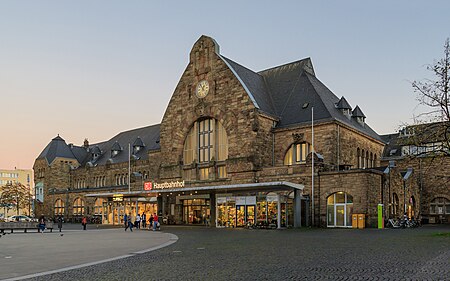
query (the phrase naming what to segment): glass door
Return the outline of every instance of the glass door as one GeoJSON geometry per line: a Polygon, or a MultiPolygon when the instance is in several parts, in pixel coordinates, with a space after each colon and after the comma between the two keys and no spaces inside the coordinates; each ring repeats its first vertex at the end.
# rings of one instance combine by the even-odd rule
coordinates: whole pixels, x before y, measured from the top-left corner
{"type": "Polygon", "coordinates": [[[245,226],[246,221],[245,220],[245,206],[239,205],[237,206],[236,207],[236,226],[239,227],[245,226]]]}
{"type": "Polygon", "coordinates": [[[248,205],[250,206],[246,206],[246,218],[247,224],[253,225],[254,223],[255,225],[255,206],[253,205],[248,205]]]}
{"type": "Polygon", "coordinates": [[[336,224],[334,224],[338,227],[341,227],[346,226],[345,223],[345,205],[336,205],[335,207],[336,209],[336,213],[335,211],[336,217],[335,215],[336,224]]]}

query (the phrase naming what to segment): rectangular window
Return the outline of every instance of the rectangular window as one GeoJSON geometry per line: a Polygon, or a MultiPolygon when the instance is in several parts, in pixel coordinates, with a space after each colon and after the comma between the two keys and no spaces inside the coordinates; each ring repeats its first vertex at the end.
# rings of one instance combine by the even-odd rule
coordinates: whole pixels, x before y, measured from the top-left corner
{"type": "Polygon", "coordinates": [[[209,178],[209,168],[201,168],[200,170],[199,168],[200,180],[208,180],[209,178]]]}
{"type": "Polygon", "coordinates": [[[219,166],[218,169],[218,178],[225,178],[227,177],[226,166],[219,166]]]}

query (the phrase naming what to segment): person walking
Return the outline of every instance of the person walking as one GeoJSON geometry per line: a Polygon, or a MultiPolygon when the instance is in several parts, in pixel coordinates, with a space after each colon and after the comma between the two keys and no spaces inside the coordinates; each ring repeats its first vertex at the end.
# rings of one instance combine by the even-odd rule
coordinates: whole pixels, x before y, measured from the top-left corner
{"type": "Polygon", "coordinates": [[[156,213],[154,213],[153,220],[153,231],[156,231],[157,226],[159,222],[158,219],[158,217],[156,213]]]}
{"type": "Polygon", "coordinates": [[[149,220],[149,228],[150,230],[153,226],[153,221],[154,219],[152,214],[151,213],[149,220]]]}
{"type": "Polygon", "coordinates": [[[141,219],[142,223],[142,226],[145,230],[146,226],[146,214],[144,213],[142,213],[141,219]]]}
{"type": "Polygon", "coordinates": [[[133,224],[131,220],[131,216],[130,214],[127,218],[127,225],[125,229],[125,232],[129,227],[131,232],[132,232],[133,224]]]}
{"type": "Polygon", "coordinates": [[[86,230],[87,220],[86,216],[85,215],[82,219],[81,224],[82,222],[83,230],[86,230]]]}
{"type": "Polygon", "coordinates": [[[62,230],[63,220],[61,216],[58,216],[57,221],[59,232],[63,231],[62,230]]]}
{"type": "Polygon", "coordinates": [[[140,213],[137,213],[136,218],[136,228],[139,229],[140,229],[141,218],[139,214],[140,213]]]}
{"type": "Polygon", "coordinates": [[[128,222],[128,217],[126,213],[125,213],[123,217],[123,219],[124,227],[127,228],[128,222]]]}

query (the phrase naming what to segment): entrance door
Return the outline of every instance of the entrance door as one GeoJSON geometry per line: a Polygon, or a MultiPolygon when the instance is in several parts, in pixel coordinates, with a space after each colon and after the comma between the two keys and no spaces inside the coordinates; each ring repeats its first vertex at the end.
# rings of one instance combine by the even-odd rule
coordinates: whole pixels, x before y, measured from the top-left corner
{"type": "Polygon", "coordinates": [[[246,218],[245,209],[246,206],[239,205],[237,206],[236,207],[236,226],[239,227],[245,226],[246,222],[246,218]]]}
{"type": "Polygon", "coordinates": [[[345,225],[345,205],[335,205],[336,210],[335,214],[336,214],[335,218],[336,222],[335,221],[335,226],[340,227],[344,227],[345,225]]]}
{"type": "Polygon", "coordinates": [[[248,205],[250,206],[246,206],[246,215],[247,215],[246,219],[247,223],[252,225],[255,224],[255,206],[253,205],[248,205]]]}

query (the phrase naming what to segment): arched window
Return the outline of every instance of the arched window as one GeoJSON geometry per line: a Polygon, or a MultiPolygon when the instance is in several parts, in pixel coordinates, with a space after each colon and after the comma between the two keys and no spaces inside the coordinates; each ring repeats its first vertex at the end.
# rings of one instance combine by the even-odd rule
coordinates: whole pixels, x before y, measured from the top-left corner
{"type": "Polygon", "coordinates": [[[97,215],[102,215],[103,213],[103,202],[105,202],[105,199],[103,198],[98,198],[95,200],[94,207],[94,214],[97,215]]]}
{"type": "Polygon", "coordinates": [[[361,168],[362,167],[361,160],[362,162],[361,157],[361,152],[359,148],[357,148],[357,168],[361,168]]]}
{"type": "Polygon", "coordinates": [[[366,155],[365,162],[366,160],[365,167],[365,168],[369,168],[369,153],[370,152],[366,151],[366,155]]]}
{"type": "Polygon", "coordinates": [[[84,215],[84,200],[82,198],[78,197],[74,200],[73,209],[73,215],[84,215]]]}
{"type": "Polygon", "coordinates": [[[287,152],[286,152],[284,160],[284,165],[289,165],[305,163],[308,155],[309,154],[311,145],[306,142],[302,142],[304,143],[298,143],[291,145],[287,152]]]}
{"type": "Polygon", "coordinates": [[[436,197],[430,204],[430,214],[437,214],[439,215],[450,214],[450,200],[446,199],[448,198],[440,197],[436,197]]]}
{"type": "Polygon", "coordinates": [[[351,227],[352,223],[351,216],[353,212],[353,197],[345,192],[338,192],[330,195],[327,199],[327,227],[351,227]]]}
{"type": "MultiPolygon", "coordinates": [[[[198,172],[200,181],[214,178],[214,171],[217,171],[216,177],[221,178],[226,177],[226,167],[224,162],[228,157],[228,141],[226,131],[220,122],[214,119],[210,118],[208,119],[201,119],[195,122],[185,139],[183,151],[183,164],[188,165],[195,163],[204,164],[204,167],[199,168],[198,172]],[[208,165],[213,162],[217,164],[217,169],[208,165]]],[[[186,169],[183,176],[185,180],[191,180],[193,174],[191,169],[186,169]]]]}
{"type": "Polygon", "coordinates": [[[399,198],[397,194],[395,193],[393,193],[393,215],[397,217],[399,217],[400,213],[398,212],[400,211],[399,208],[399,198]]]}
{"type": "Polygon", "coordinates": [[[55,202],[54,207],[54,214],[55,216],[59,216],[59,215],[63,216],[65,211],[65,202],[58,198],[55,202]]]}
{"type": "Polygon", "coordinates": [[[369,166],[370,168],[374,167],[373,160],[373,154],[371,151],[370,156],[370,162],[369,166]]]}
{"type": "Polygon", "coordinates": [[[374,155],[374,167],[378,166],[377,160],[377,156],[375,153],[374,155]]]}
{"type": "Polygon", "coordinates": [[[362,169],[366,168],[365,163],[366,163],[365,156],[365,152],[363,148],[361,152],[361,157],[362,161],[361,164],[361,168],[364,168],[362,169]]]}

